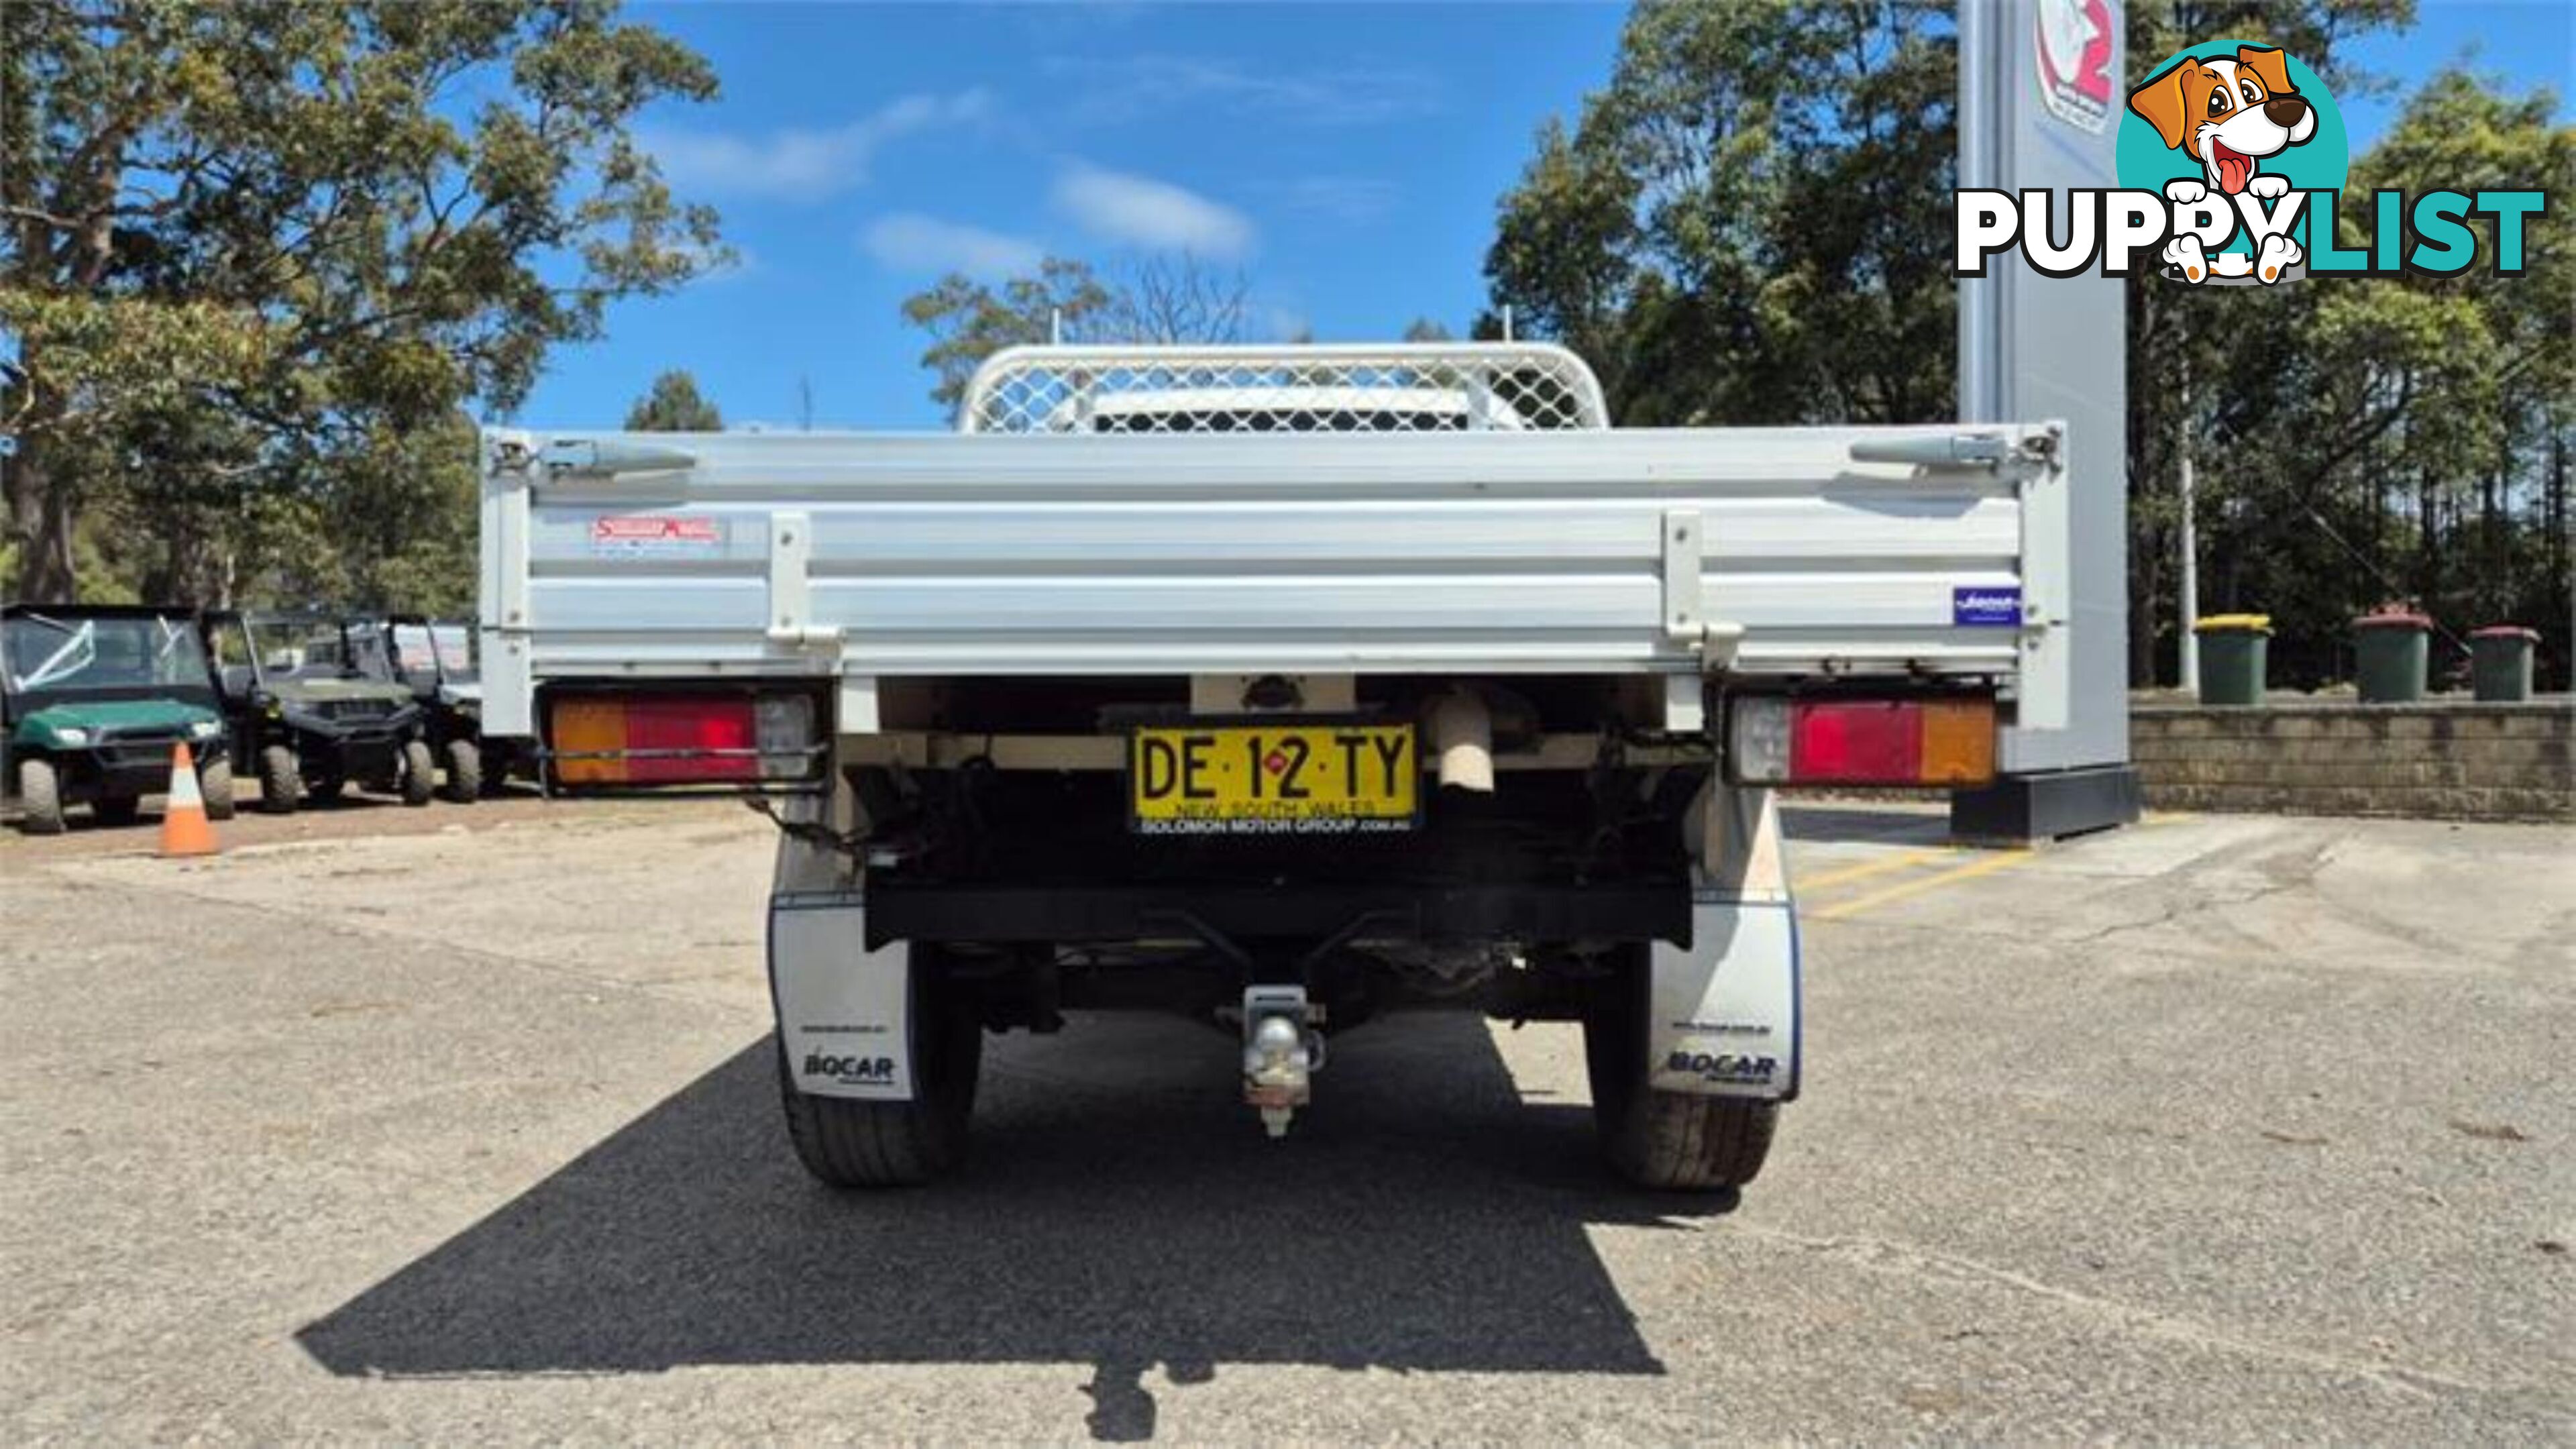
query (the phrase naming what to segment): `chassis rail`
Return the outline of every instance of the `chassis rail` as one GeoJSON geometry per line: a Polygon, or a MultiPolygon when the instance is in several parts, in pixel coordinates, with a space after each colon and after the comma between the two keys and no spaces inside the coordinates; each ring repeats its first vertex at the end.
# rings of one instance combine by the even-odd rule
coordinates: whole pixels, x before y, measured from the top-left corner
{"type": "Polygon", "coordinates": [[[1234,940],[1318,938],[1366,916],[1369,939],[1453,942],[1508,940],[1656,940],[1687,947],[1691,938],[1691,898],[1686,884],[1641,882],[1592,885],[1432,886],[1377,887],[1327,883],[1280,886],[1015,886],[910,884],[888,881],[870,887],[866,925],[871,950],[898,940],[1051,943],[1105,943],[1157,938],[1200,940],[1209,932],[1234,940]]]}

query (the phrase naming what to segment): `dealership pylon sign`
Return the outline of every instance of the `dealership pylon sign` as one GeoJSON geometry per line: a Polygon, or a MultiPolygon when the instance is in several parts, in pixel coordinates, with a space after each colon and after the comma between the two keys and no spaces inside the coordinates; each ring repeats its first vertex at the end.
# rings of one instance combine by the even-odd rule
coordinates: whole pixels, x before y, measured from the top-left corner
{"type": "MultiPolygon", "coordinates": [[[[2103,275],[2048,277],[2008,257],[1959,282],[1958,369],[1961,420],[2053,419],[2065,423],[2073,545],[2067,725],[2062,729],[2014,729],[2004,739],[2004,783],[1956,798],[1953,825],[1970,835],[2053,836],[2135,819],[2136,780],[2127,767],[2126,654],[2125,282],[2103,275]]],[[[2117,0],[1969,0],[1960,9],[1959,187],[2015,193],[2117,186],[2117,139],[2127,58],[2117,0]]]]}

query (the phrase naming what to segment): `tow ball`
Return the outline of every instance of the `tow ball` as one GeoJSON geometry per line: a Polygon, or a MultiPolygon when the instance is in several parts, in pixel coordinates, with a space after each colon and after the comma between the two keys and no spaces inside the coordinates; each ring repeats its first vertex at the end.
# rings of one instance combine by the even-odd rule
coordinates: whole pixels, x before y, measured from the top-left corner
{"type": "Polygon", "coordinates": [[[1243,1072],[1245,1102],[1258,1109],[1268,1135],[1275,1139],[1285,1136],[1296,1108],[1309,1102],[1311,1074],[1324,1066],[1325,1049],[1322,1037],[1308,1026],[1309,1019],[1321,1019],[1321,1009],[1310,1008],[1304,988],[1297,985],[1251,985],[1244,992],[1242,1015],[1244,1037],[1243,1072]]]}

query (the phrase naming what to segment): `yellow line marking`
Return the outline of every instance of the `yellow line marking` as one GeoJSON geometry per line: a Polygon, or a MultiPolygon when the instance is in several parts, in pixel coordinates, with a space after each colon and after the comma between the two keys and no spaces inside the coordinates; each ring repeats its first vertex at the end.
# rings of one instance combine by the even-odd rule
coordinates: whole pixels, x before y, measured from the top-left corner
{"type": "Polygon", "coordinates": [[[1902,882],[1879,891],[1827,908],[1810,917],[1816,920],[1835,920],[1932,889],[2025,863],[2038,853],[2030,850],[2011,850],[1997,853],[1924,878],[1902,882]]]}
{"type": "Polygon", "coordinates": [[[1957,852],[1952,847],[1941,847],[1916,851],[1851,866],[1812,876],[1792,876],[1792,886],[1802,892],[1822,889],[1943,858],[1957,852]]]}

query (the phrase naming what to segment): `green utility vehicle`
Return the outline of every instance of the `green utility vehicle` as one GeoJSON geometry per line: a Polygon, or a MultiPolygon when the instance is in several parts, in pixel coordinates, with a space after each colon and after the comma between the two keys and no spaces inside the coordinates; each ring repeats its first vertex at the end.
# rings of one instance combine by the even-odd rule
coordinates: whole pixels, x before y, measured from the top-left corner
{"type": "Polygon", "coordinates": [[[85,802],[101,825],[126,824],[136,817],[142,797],[168,788],[174,744],[190,745],[210,817],[223,820],[232,814],[231,770],[222,705],[192,611],[146,607],[19,604],[0,609],[0,791],[18,804],[22,828],[30,834],[62,833],[69,805],[85,802]]]}
{"type": "Polygon", "coordinates": [[[369,657],[381,658],[382,638],[371,624],[324,615],[223,613],[207,616],[206,635],[231,721],[236,765],[256,772],[266,813],[291,813],[307,791],[317,801],[335,800],[352,781],[378,793],[398,794],[406,806],[426,806],[435,789],[434,765],[421,708],[410,687],[368,667],[369,657]]]}

